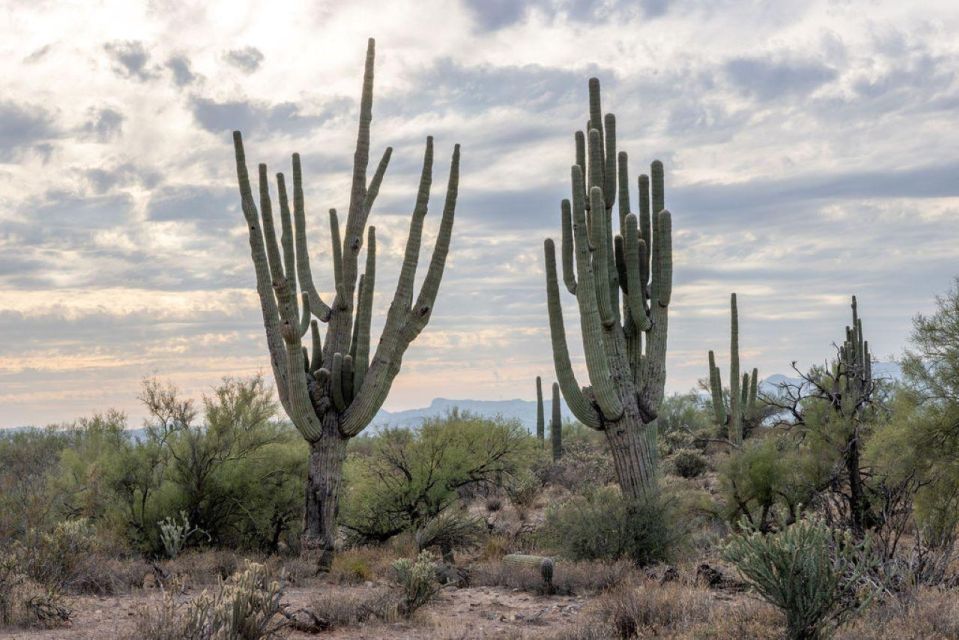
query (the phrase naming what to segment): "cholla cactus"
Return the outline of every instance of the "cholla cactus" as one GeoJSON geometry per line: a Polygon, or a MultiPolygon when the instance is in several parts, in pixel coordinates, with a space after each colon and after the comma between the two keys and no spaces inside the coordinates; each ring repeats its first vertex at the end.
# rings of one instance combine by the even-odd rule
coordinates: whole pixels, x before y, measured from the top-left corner
{"type": "Polygon", "coordinates": [[[379,343],[372,355],[370,332],[376,269],[376,228],[366,225],[393,150],[387,147],[371,179],[367,180],[372,112],[374,41],[370,39],[367,51],[349,207],[342,239],[338,212],[329,210],[335,293],[329,305],[314,284],[307,246],[306,220],[300,156],[292,155],[292,214],[284,174],[276,174],[282,237],[277,238],[266,166],[259,165],[259,210],[252,192],[240,132],[233,133],[242,207],[247,223],[259,297],[279,400],[298,430],[311,445],[303,549],[318,552],[320,569],[328,568],[332,560],[338,497],[347,440],[362,432],[385,401],[406,349],[425,327],[432,313],[451,239],[459,176],[459,145],[454,147],[444,208],[435,247],[418,295],[414,300],[414,283],[432,182],[433,138],[427,138],[424,160],[401,271],[379,343]],[[365,273],[358,274],[358,261],[366,236],[365,273]],[[325,340],[321,339],[318,322],[328,323],[325,340]],[[311,350],[303,344],[309,332],[311,350]]]}
{"type": "Polygon", "coordinates": [[[578,304],[589,386],[581,387],[574,374],[568,350],[558,284],[554,240],[545,240],[547,292],[553,355],[559,385],[567,404],[580,423],[606,434],[623,494],[633,498],[642,497],[656,487],[656,417],[664,391],[668,310],[672,286],[671,214],[665,209],[663,165],[658,161],[652,163],[650,176],[639,176],[639,215],[631,213],[626,152],[616,151],[616,122],[613,114],[602,115],[599,81],[594,78],[589,81],[589,120],[586,133],[576,132],[576,162],[571,168],[572,200],[564,200],[561,205],[563,282],[578,304]],[[618,200],[619,234],[613,234],[613,206],[618,200]]]}
{"type": "Polygon", "coordinates": [[[757,407],[758,369],[754,368],[751,374],[745,372],[740,380],[739,336],[737,298],[736,294],[732,293],[730,299],[731,327],[730,358],[730,389],[728,406],[724,396],[720,371],[715,362],[715,356],[712,350],[708,351],[709,381],[715,419],[720,428],[725,427],[730,441],[736,444],[741,443],[744,436],[754,428],[759,417],[759,411],[757,407]]]}

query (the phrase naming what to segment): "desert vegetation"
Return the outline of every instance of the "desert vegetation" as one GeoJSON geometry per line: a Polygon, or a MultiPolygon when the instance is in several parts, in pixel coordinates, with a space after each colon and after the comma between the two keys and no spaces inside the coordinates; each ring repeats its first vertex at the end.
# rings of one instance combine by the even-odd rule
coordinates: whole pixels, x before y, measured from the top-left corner
{"type": "Polygon", "coordinates": [[[616,146],[624,124],[602,109],[599,80],[590,79],[587,130],[575,133],[570,199],[560,201],[560,268],[553,239],[544,241],[547,303],[541,323],[549,328],[555,373],[548,433],[542,379],[536,377],[537,419],[532,430],[518,421],[454,411],[411,428],[366,429],[389,394],[405,352],[431,319],[450,247],[459,181],[460,149],[455,146],[433,255],[415,298],[416,274],[432,180],[433,142],[428,138],[400,274],[377,347],[370,353],[377,237],[368,219],[392,154],[390,147],[368,179],[375,44],[369,40],[345,229],[329,211],[335,294],[327,304],[314,284],[308,255],[301,158],[292,155],[292,208],[283,174],[276,174],[279,221],[275,221],[266,165],[258,165],[259,199],[254,198],[240,133],[233,135],[237,175],[273,376],[226,377],[202,398],[189,398],[169,381],[144,378],[139,399],[149,417],[139,431],[118,411],[106,411],[65,424],[0,434],[0,632],[25,636],[211,640],[320,637],[411,638],[791,638],[959,638],[959,565],[955,558],[959,504],[959,285],[941,296],[934,314],[917,316],[899,380],[876,375],[858,302],[852,296],[850,325],[837,328],[834,357],[777,384],[763,384],[756,369],[741,374],[737,296],[732,293],[729,386],[725,389],[713,350],[700,389],[667,395],[667,333],[673,286],[672,215],[666,207],[665,166],[654,160],[632,196],[627,153],[616,146]],[[587,377],[578,379],[570,353],[561,300],[559,267],[566,292],[576,300],[587,377]],[[563,422],[563,400],[575,418],[563,422]]]}

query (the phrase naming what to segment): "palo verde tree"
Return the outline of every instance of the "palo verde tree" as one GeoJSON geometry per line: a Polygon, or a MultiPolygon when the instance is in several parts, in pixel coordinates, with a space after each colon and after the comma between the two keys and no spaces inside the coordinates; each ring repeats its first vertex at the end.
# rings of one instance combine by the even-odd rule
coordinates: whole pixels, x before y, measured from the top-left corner
{"type": "Polygon", "coordinates": [[[554,363],[560,388],[570,410],[585,426],[605,432],[622,491],[628,498],[641,498],[656,487],[656,415],[664,392],[668,308],[672,287],[671,214],[665,209],[663,163],[652,162],[650,176],[639,176],[639,216],[630,211],[627,154],[616,150],[616,122],[613,114],[602,115],[599,80],[589,80],[589,119],[586,133],[575,133],[576,163],[571,167],[572,199],[561,202],[563,280],[569,292],[577,298],[589,385],[582,388],[575,377],[569,355],[559,292],[554,241],[545,239],[548,307],[554,363]],[[613,235],[613,208],[618,199],[619,234],[613,235]]]}
{"type": "Polygon", "coordinates": [[[454,147],[444,209],[432,257],[418,296],[414,299],[414,282],[432,181],[433,138],[427,138],[424,160],[401,271],[379,343],[370,357],[370,331],[376,267],[376,228],[366,225],[393,150],[387,147],[371,179],[367,180],[372,112],[374,41],[370,38],[367,51],[348,211],[343,237],[336,210],[329,210],[334,279],[333,301],[327,305],[314,283],[307,247],[306,216],[299,154],[292,156],[293,199],[292,216],[283,173],[276,176],[280,218],[281,238],[277,239],[266,165],[259,164],[259,211],[252,192],[240,132],[233,133],[242,209],[248,225],[250,244],[269,351],[280,402],[311,448],[306,495],[304,551],[317,553],[320,569],[329,568],[334,548],[337,506],[347,441],[364,430],[384,402],[407,348],[423,329],[431,316],[450,244],[458,188],[459,146],[454,147]],[[366,235],[365,272],[359,276],[357,264],[366,235]],[[327,324],[325,341],[321,339],[318,321],[327,324]],[[310,333],[311,350],[303,344],[306,333],[310,333]]]}
{"type": "Polygon", "coordinates": [[[754,368],[751,375],[745,372],[740,381],[739,333],[737,299],[736,294],[732,293],[730,299],[731,325],[730,360],[730,389],[728,407],[723,392],[720,370],[715,362],[715,354],[711,349],[708,353],[709,381],[715,419],[720,428],[725,428],[727,438],[735,444],[740,444],[742,440],[755,427],[759,417],[757,406],[758,370],[754,368]]]}

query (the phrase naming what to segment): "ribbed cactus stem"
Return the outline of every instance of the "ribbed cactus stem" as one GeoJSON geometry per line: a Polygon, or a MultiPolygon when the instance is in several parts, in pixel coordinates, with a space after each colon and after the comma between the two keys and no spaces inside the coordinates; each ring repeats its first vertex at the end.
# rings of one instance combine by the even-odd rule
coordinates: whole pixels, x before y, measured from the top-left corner
{"type": "Polygon", "coordinates": [[[555,568],[555,564],[553,559],[549,557],[521,554],[509,554],[502,557],[503,564],[521,567],[526,567],[538,572],[547,590],[551,589],[553,584],[555,568]]]}
{"type": "Polygon", "coordinates": [[[741,444],[745,431],[755,427],[759,417],[757,406],[758,378],[758,370],[754,368],[751,373],[740,374],[739,325],[737,294],[731,293],[730,300],[730,380],[729,400],[727,405],[722,386],[722,377],[715,360],[714,351],[708,351],[709,388],[715,421],[720,428],[725,427],[727,436],[732,443],[741,444]]]}
{"type": "Polygon", "coordinates": [[[572,198],[561,203],[563,281],[577,301],[589,386],[580,386],[572,369],[566,339],[553,240],[545,241],[547,298],[553,354],[559,389],[574,416],[588,427],[605,431],[623,493],[631,497],[641,497],[655,489],[656,416],[664,392],[668,313],[672,284],[671,215],[665,210],[663,166],[657,161],[651,165],[652,180],[642,175],[639,181],[639,214],[630,211],[628,156],[616,148],[617,122],[613,114],[602,114],[599,80],[589,80],[589,118],[585,131],[575,135],[575,161],[570,170],[572,198]]]}
{"type": "Polygon", "coordinates": [[[562,438],[562,419],[560,389],[558,383],[553,383],[552,388],[552,403],[551,407],[552,415],[550,426],[550,430],[553,460],[558,461],[562,456],[563,451],[562,438]]]}
{"type": "Polygon", "coordinates": [[[544,441],[545,433],[545,418],[541,377],[537,376],[536,378],[537,410],[537,416],[536,431],[537,437],[541,443],[544,441]]]}
{"type": "Polygon", "coordinates": [[[454,145],[444,205],[432,256],[418,295],[414,298],[414,281],[432,180],[433,142],[429,137],[399,281],[376,352],[370,357],[370,330],[375,281],[376,244],[374,227],[366,225],[393,152],[387,148],[368,182],[367,173],[370,155],[375,42],[368,40],[348,210],[344,222],[333,208],[328,211],[332,253],[334,302],[327,305],[314,284],[308,250],[301,155],[292,155],[292,211],[283,174],[276,174],[281,236],[277,237],[266,166],[258,165],[259,199],[254,198],[240,131],[233,134],[241,206],[247,225],[259,299],[279,400],[295,426],[311,445],[303,545],[305,551],[321,550],[321,568],[329,565],[335,540],[335,517],[346,441],[367,426],[384,402],[408,347],[423,329],[431,316],[449,250],[459,182],[459,145],[454,145]],[[359,262],[366,234],[365,272],[360,273],[359,262]],[[323,341],[318,321],[329,324],[323,341]],[[307,334],[313,349],[302,343],[307,334]]]}

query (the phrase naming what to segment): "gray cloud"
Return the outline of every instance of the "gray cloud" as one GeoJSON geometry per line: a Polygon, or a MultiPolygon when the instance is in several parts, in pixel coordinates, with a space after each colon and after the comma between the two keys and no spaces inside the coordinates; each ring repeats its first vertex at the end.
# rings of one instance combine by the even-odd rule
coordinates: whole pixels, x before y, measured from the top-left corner
{"type": "Polygon", "coordinates": [[[264,55],[258,48],[251,46],[240,49],[234,49],[227,52],[224,55],[225,60],[230,64],[248,73],[252,73],[258,70],[264,59],[264,55]]]}
{"type": "Polygon", "coordinates": [[[196,221],[201,226],[214,226],[233,225],[239,221],[238,195],[234,189],[212,189],[208,186],[188,185],[185,186],[166,186],[153,191],[147,209],[148,219],[152,221],[180,221],[187,220],[196,221]]]}
{"type": "Polygon", "coordinates": [[[319,113],[307,114],[302,113],[298,105],[288,102],[272,105],[250,101],[237,101],[217,102],[212,99],[193,97],[190,104],[195,119],[202,128],[212,133],[234,130],[240,130],[246,133],[263,132],[280,133],[290,135],[304,134],[322,125],[334,117],[344,112],[353,102],[347,98],[334,99],[324,104],[319,113]]]}
{"type": "Polygon", "coordinates": [[[117,138],[121,135],[124,118],[123,114],[111,108],[103,107],[103,108],[92,110],[91,116],[83,126],[84,133],[100,142],[109,142],[117,138]]]}
{"type": "Polygon", "coordinates": [[[197,75],[191,70],[190,60],[184,55],[174,55],[167,61],[166,66],[171,72],[176,86],[183,87],[190,85],[197,79],[197,75]]]}
{"type": "Polygon", "coordinates": [[[747,57],[739,57],[728,61],[725,65],[726,74],[732,83],[745,93],[764,101],[782,97],[808,94],[837,77],[837,71],[819,61],[807,60],[796,61],[790,60],[775,61],[767,58],[747,57]]]}
{"type": "Polygon", "coordinates": [[[139,41],[116,41],[103,46],[115,63],[114,71],[123,77],[137,80],[143,82],[157,77],[156,70],[148,67],[150,55],[143,43],[139,41]]]}
{"type": "Polygon", "coordinates": [[[0,102],[0,162],[9,162],[18,160],[26,153],[32,151],[48,158],[52,150],[50,141],[60,136],[60,132],[52,115],[45,109],[36,105],[22,104],[7,100],[0,102]]]}

